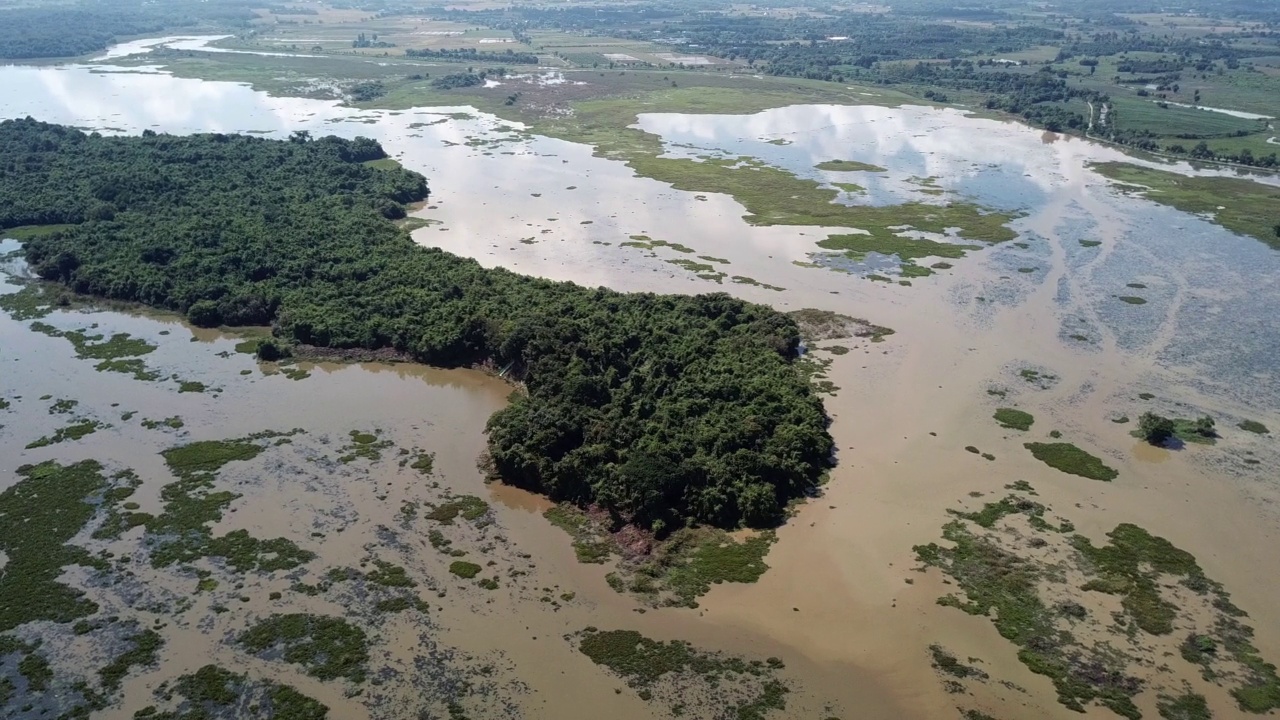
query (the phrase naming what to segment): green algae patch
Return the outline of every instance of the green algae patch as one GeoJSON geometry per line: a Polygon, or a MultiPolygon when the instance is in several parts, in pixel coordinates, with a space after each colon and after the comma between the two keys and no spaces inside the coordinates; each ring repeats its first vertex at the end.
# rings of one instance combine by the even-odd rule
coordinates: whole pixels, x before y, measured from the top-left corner
{"type": "Polygon", "coordinates": [[[81,565],[103,570],[106,566],[82,548],[68,543],[94,518],[100,496],[110,485],[98,461],[87,460],[70,465],[62,465],[52,461],[18,468],[19,482],[0,494],[0,547],[7,559],[0,577],[0,632],[6,632],[26,623],[40,620],[67,623],[97,612],[97,604],[83,597],[83,592],[58,582],[65,566],[81,565]]]}
{"type": "Polygon", "coordinates": [[[883,173],[888,171],[886,168],[871,164],[849,160],[830,160],[819,163],[814,168],[824,171],[841,172],[862,172],[883,173]]]}
{"type": "Polygon", "coordinates": [[[1011,408],[999,408],[992,417],[1004,428],[1025,431],[1029,431],[1034,421],[1034,416],[1027,412],[1011,408]]]}
{"type": "Polygon", "coordinates": [[[321,680],[344,678],[356,684],[363,683],[367,677],[368,641],[364,631],[340,618],[298,613],[272,616],[259,622],[239,636],[236,641],[252,654],[259,655],[269,652],[278,652],[280,658],[286,662],[302,666],[308,674],[321,680]]]}
{"type": "Polygon", "coordinates": [[[449,570],[452,574],[465,579],[471,579],[475,577],[480,573],[482,569],[479,565],[465,561],[455,561],[450,564],[449,570]]]}
{"type": "Polygon", "coordinates": [[[1070,443],[1040,443],[1035,442],[1023,444],[1037,459],[1054,468],[1063,472],[1099,481],[1112,481],[1118,476],[1118,472],[1107,466],[1098,458],[1070,443]]]}
{"type": "Polygon", "coordinates": [[[1142,197],[1184,212],[1207,217],[1231,231],[1257,239],[1273,249],[1280,250],[1280,235],[1275,232],[1276,219],[1280,216],[1280,188],[1238,178],[1222,177],[1194,177],[1118,162],[1107,162],[1090,165],[1096,172],[1112,180],[1139,188],[1142,197]]]}

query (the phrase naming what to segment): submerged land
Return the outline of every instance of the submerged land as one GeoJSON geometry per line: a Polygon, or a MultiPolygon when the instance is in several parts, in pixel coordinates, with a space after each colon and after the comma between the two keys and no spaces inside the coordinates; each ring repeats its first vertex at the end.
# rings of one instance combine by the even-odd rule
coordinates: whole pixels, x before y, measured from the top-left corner
{"type": "Polygon", "coordinates": [[[1261,2],[1160,13],[1083,3],[1068,9],[907,3],[877,8],[641,4],[424,8],[234,4],[10,9],[0,55],[25,63],[0,69],[16,91],[0,102],[0,360],[0,559],[0,693],[7,717],[201,718],[582,717],[818,718],[1253,717],[1280,711],[1276,544],[1277,382],[1270,319],[1280,309],[1273,99],[1274,9],[1261,2]]]}

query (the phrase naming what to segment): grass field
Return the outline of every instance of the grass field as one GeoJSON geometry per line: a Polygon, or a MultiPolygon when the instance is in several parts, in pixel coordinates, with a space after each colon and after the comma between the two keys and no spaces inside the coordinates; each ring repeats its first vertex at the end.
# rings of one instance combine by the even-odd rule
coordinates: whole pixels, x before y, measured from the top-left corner
{"type": "Polygon", "coordinates": [[[1222,113],[1175,106],[1162,107],[1149,98],[1112,94],[1112,101],[1115,127],[1123,129],[1146,130],[1175,141],[1179,136],[1190,135],[1214,138],[1233,135],[1238,132],[1258,133],[1266,130],[1266,122],[1238,118],[1222,113]]]}

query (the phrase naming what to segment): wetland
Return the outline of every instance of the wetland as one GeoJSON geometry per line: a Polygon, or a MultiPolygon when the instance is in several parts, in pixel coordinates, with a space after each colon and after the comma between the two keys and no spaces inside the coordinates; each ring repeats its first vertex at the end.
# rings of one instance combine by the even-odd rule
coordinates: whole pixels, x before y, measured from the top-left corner
{"type": "MultiPolygon", "coordinates": [[[[719,353],[788,392],[739,381],[704,392],[750,394],[760,417],[796,397],[830,424],[795,439],[804,466],[835,459],[765,505],[748,486],[733,503],[705,496],[667,516],[648,498],[552,489],[575,465],[540,468],[536,450],[494,457],[492,416],[537,420],[533,399],[593,393],[589,382],[540,389],[508,356],[437,338],[400,344],[353,339],[359,294],[307,311],[282,281],[277,299],[289,316],[234,314],[258,306],[232,286],[213,305],[161,293],[124,252],[84,276],[53,271],[61,254],[109,257],[74,231],[26,221],[0,245],[0,456],[4,457],[0,661],[12,715],[121,717],[600,717],[868,717],[1076,717],[1075,709],[1154,718],[1204,706],[1220,716],[1275,709],[1280,610],[1273,604],[1280,522],[1275,510],[1280,338],[1266,329],[1280,310],[1280,255],[1229,210],[1234,185],[1217,200],[1186,183],[1214,183],[1225,171],[1130,158],[1112,148],[950,108],[908,102],[887,90],[791,91],[748,101],[738,89],[668,88],[638,100],[566,100],[577,120],[504,117],[469,96],[391,94],[383,105],[299,96],[249,73],[250,61],[283,78],[307,58],[200,52],[207,39],[149,57],[158,40],[109,51],[115,63],[0,67],[1,113],[117,136],[211,133],[271,138],[370,137],[396,161],[351,174],[421,173],[432,193],[408,209],[413,241],[396,247],[398,262],[421,255],[511,287],[486,310],[503,319],[537,307],[523,288],[626,305],[630,293],[723,293],[718,312],[782,319],[784,350],[805,349],[796,363],[750,361],[707,328],[702,348],[653,362],[705,363],[719,353]],[[1217,418],[1217,442],[1170,448],[1137,441],[1116,417],[1217,418]],[[294,357],[264,359],[261,328],[222,327],[271,321],[294,357]],[[608,507],[645,523],[619,527],[608,507]],[[34,280],[34,272],[71,283],[71,290],[34,280]],[[490,480],[523,472],[522,488],[490,480]]],[[[677,442],[671,433],[631,437],[617,427],[584,449],[677,442]]],[[[751,429],[711,423],[695,456],[706,456],[751,429]]],[[[635,463],[624,477],[680,474],[655,462],[635,463]]],[[[585,346],[569,367],[618,362],[585,346]]],[[[389,283],[374,294],[403,307],[415,302],[389,283]]],[[[1230,178],[1266,199],[1272,180],[1230,178]]],[[[564,72],[569,93],[599,74],[564,72]]],[[[574,461],[591,470],[621,459],[594,455],[574,461]]],[[[745,458],[732,477],[751,477],[763,460],[745,458]]],[[[311,220],[328,217],[319,206],[294,209],[311,220]]],[[[690,424],[671,408],[667,430],[690,424]]]]}

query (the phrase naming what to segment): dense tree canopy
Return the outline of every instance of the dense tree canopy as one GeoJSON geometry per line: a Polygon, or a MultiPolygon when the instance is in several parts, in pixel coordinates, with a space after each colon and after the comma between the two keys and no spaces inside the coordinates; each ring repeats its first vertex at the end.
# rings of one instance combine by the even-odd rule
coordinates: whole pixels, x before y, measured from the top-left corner
{"type": "Polygon", "coordinates": [[[627,294],[526,277],[415,244],[389,219],[404,216],[404,204],[427,196],[426,180],[415,173],[365,164],[385,154],[373,140],[312,139],[299,132],[288,142],[229,135],[102,137],[27,119],[0,123],[0,228],[40,224],[72,224],[71,228],[30,240],[24,250],[37,273],[81,292],[183,311],[199,325],[273,323],[277,334],[290,341],[334,348],[395,348],[427,363],[449,367],[491,361],[523,380],[526,390],[492,418],[488,428],[493,465],[505,481],[572,502],[602,504],[625,519],[674,527],[691,521],[726,526],[773,523],[786,502],[810,490],[832,454],[823,405],[793,364],[800,338],[794,321],[776,311],[719,294],[691,296],[627,294]]]}
{"type": "Polygon", "coordinates": [[[101,51],[121,37],[155,34],[172,28],[211,27],[236,27],[244,25],[255,16],[250,12],[248,0],[221,0],[216,3],[193,0],[171,0],[163,4],[145,4],[122,0],[115,2],[83,2],[56,6],[0,9],[0,58],[22,59],[27,58],[69,57],[101,51]]]}

